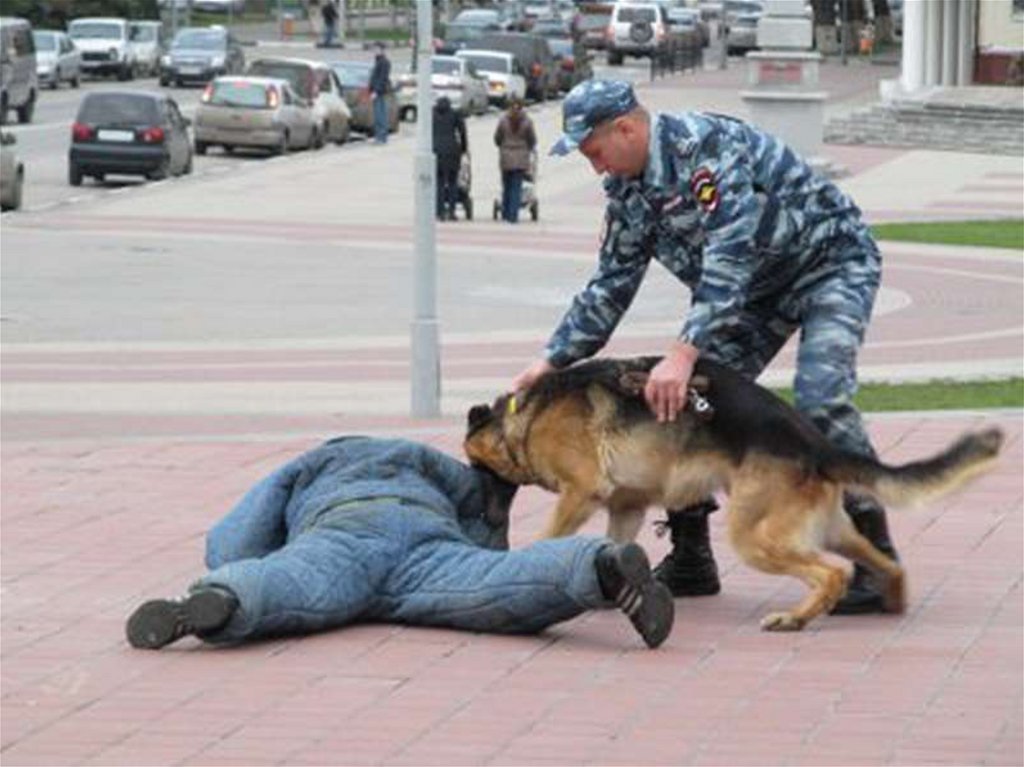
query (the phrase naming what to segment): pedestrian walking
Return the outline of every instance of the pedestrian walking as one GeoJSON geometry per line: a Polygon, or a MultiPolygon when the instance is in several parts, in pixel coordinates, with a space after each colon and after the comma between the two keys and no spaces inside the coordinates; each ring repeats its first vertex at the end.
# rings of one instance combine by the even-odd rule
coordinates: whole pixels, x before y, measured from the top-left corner
{"type": "MultiPolygon", "coordinates": [[[[799,331],[794,403],[827,437],[841,447],[870,456],[875,456],[852,398],[856,388],[856,357],[867,327],[880,278],[880,253],[855,204],[780,140],[748,124],[726,116],[700,113],[652,114],[637,102],[632,86],[624,82],[593,80],[576,85],[563,101],[563,134],[551,151],[560,156],[578,148],[604,180],[607,202],[597,269],[552,335],[542,357],[514,378],[513,389],[525,388],[545,373],[592,355],[604,346],[636,294],[653,258],[691,289],[691,305],[678,336],[649,377],[644,394],[659,421],[672,421],[684,405],[688,384],[697,355],[726,364],[754,380],[792,335],[799,331]]],[[[674,548],[655,571],[677,597],[717,593],[721,587],[709,541],[707,516],[718,507],[710,498],[691,507],[669,511],[667,522],[674,548]]],[[[847,494],[843,503],[857,530],[888,556],[896,557],[883,509],[875,500],[847,494]]],[[[839,613],[877,612],[883,609],[882,595],[858,564],[846,596],[833,611],[839,613]]]]}
{"type": "Polygon", "coordinates": [[[499,120],[494,136],[494,141],[499,150],[499,163],[502,181],[502,219],[510,223],[517,223],[522,200],[523,181],[531,169],[531,159],[537,143],[534,126],[520,98],[512,97],[506,111],[499,120]]]}
{"type": "Polygon", "coordinates": [[[334,45],[337,35],[337,26],[339,15],[335,0],[323,0],[323,4],[321,8],[321,14],[324,25],[323,42],[323,47],[330,47],[334,45]]]}
{"type": "Polygon", "coordinates": [[[634,544],[619,545],[605,538],[572,536],[508,551],[508,511],[517,487],[425,445],[403,440],[342,436],[290,461],[252,488],[207,536],[206,559],[210,572],[193,584],[183,598],[148,600],[133,612],[126,624],[127,639],[134,648],[157,649],[192,634],[216,646],[267,636],[321,631],[359,621],[379,621],[508,634],[537,632],[588,610],[619,605],[649,647],[656,647],[668,637],[675,614],[670,592],[654,579],[642,548],[634,544]]]}
{"type": "Polygon", "coordinates": [[[463,116],[453,109],[450,100],[443,95],[436,101],[432,114],[433,149],[436,157],[436,215],[439,220],[455,220],[455,213],[459,195],[458,178],[462,156],[468,152],[468,141],[466,125],[463,116]]]}
{"type": "Polygon", "coordinates": [[[377,144],[387,143],[389,128],[388,112],[386,96],[391,92],[390,72],[392,64],[386,55],[384,43],[378,43],[374,62],[369,81],[369,88],[373,104],[374,139],[377,144]]]}

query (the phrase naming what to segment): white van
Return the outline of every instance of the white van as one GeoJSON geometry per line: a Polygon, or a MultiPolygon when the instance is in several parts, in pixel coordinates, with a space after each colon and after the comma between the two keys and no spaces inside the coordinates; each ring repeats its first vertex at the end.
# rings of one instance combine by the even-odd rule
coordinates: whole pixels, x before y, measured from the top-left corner
{"type": "Polygon", "coordinates": [[[73,20],[68,24],[68,33],[82,54],[81,65],[83,72],[93,74],[115,74],[121,80],[133,79],[137,69],[134,51],[130,41],[130,25],[126,19],[107,17],[92,17],[73,20]]]}
{"type": "Polygon", "coordinates": [[[16,110],[19,122],[25,123],[31,122],[37,97],[38,87],[36,54],[31,25],[24,18],[4,17],[0,19],[0,123],[5,123],[9,109],[16,110]]]}

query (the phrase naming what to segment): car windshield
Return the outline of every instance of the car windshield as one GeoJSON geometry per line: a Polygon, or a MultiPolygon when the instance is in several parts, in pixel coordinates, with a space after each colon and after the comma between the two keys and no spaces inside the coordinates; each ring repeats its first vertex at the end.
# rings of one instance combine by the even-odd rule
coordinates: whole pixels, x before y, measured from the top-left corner
{"type": "Polygon", "coordinates": [[[74,39],[120,39],[122,36],[122,29],[120,25],[116,24],[96,22],[73,22],[69,28],[69,35],[74,39]]]}
{"type": "Polygon", "coordinates": [[[504,57],[481,54],[463,54],[459,57],[474,64],[477,70],[485,72],[508,73],[510,70],[510,59],[504,57]]]}
{"type": "Polygon", "coordinates": [[[121,125],[126,126],[153,125],[159,123],[159,115],[156,99],[148,96],[120,93],[91,93],[85,97],[78,113],[77,121],[86,124],[121,125]]]}
{"type": "Polygon", "coordinates": [[[457,23],[454,22],[446,26],[444,34],[444,40],[451,42],[456,42],[476,39],[480,37],[487,31],[491,29],[497,29],[497,27],[457,23]]]}
{"type": "Polygon", "coordinates": [[[583,14],[579,20],[579,29],[586,31],[594,31],[599,30],[603,31],[607,26],[609,17],[605,14],[583,14]]]}
{"type": "Polygon", "coordinates": [[[565,39],[551,39],[549,42],[549,46],[554,54],[560,56],[567,56],[571,57],[573,54],[573,41],[565,39]]]}
{"type": "Polygon", "coordinates": [[[132,29],[131,39],[136,42],[151,42],[156,40],[157,36],[157,27],[150,25],[141,25],[137,26],[133,26],[132,29]]]}
{"type": "Polygon", "coordinates": [[[618,16],[618,21],[622,23],[651,23],[656,21],[657,16],[655,8],[649,7],[628,7],[624,6],[619,9],[618,16]]]}
{"type": "Polygon", "coordinates": [[[47,32],[33,32],[33,37],[37,51],[57,51],[57,35],[47,32]]]}
{"type": "Polygon", "coordinates": [[[191,30],[178,33],[172,44],[172,49],[222,50],[225,46],[225,39],[223,33],[214,31],[200,30],[191,30]]]}
{"type": "Polygon", "coordinates": [[[368,85],[371,72],[371,67],[368,65],[354,64],[334,64],[332,67],[343,87],[365,87],[368,85]]]}
{"type": "Polygon", "coordinates": [[[312,98],[314,76],[311,69],[307,65],[265,60],[257,60],[250,65],[249,73],[258,75],[286,80],[295,92],[306,99],[312,98]]]}
{"type": "Polygon", "coordinates": [[[255,108],[269,108],[269,95],[271,87],[262,83],[240,80],[216,80],[208,103],[215,105],[233,106],[255,108]]]}
{"type": "Polygon", "coordinates": [[[432,73],[443,75],[459,75],[461,71],[459,60],[443,59],[432,59],[432,73]]]}

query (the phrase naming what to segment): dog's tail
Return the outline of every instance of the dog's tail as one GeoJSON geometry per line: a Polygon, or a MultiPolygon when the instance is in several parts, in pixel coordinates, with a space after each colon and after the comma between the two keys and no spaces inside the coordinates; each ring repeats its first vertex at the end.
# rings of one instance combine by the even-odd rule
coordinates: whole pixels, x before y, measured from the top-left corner
{"type": "Polygon", "coordinates": [[[866,457],[840,452],[826,459],[821,466],[822,473],[828,478],[846,485],[848,489],[865,492],[876,497],[885,505],[900,506],[915,505],[951,492],[987,470],[994,464],[1005,438],[1001,429],[996,427],[977,432],[965,434],[945,450],[931,458],[898,466],[889,466],[866,457]]]}

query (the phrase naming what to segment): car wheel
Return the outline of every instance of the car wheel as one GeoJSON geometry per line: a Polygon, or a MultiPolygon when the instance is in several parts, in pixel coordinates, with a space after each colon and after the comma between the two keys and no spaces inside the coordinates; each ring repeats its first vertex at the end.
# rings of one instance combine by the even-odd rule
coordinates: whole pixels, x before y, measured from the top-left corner
{"type": "Polygon", "coordinates": [[[620,52],[610,51],[608,53],[608,64],[611,66],[618,66],[622,65],[623,61],[623,56],[620,52]]]}
{"type": "Polygon", "coordinates": [[[233,153],[234,149],[233,145],[226,144],[222,146],[224,153],[229,155],[233,153]]]}
{"type": "Polygon", "coordinates": [[[103,183],[105,180],[105,173],[97,173],[93,175],[94,180],[98,183],[103,183]]]}
{"type": "Polygon", "coordinates": [[[165,157],[160,163],[156,170],[148,174],[147,173],[147,178],[154,181],[166,179],[169,175],[170,171],[169,160],[165,157]]]}
{"type": "Polygon", "coordinates": [[[71,78],[71,84],[72,88],[77,89],[80,87],[80,75],[76,74],[71,78]]]}
{"type": "Polygon", "coordinates": [[[289,142],[289,136],[286,130],[280,136],[277,146],[272,149],[272,154],[277,155],[284,155],[288,153],[290,147],[289,142]]]}
{"type": "Polygon", "coordinates": [[[78,187],[81,186],[82,180],[82,174],[78,165],[74,163],[69,163],[69,184],[74,187],[78,187]]]}
{"type": "Polygon", "coordinates": [[[18,121],[23,124],[26,124],[31,122],[34,111],[36,96],[34,90],[30,95],[29,100],[22,106],[17,109],[18,121]]]}
{"type": "Polygon", "coordinates": [[[315,126],[311,137],[309,149],[320,149],[325,145],[324,137],[327,131],[327,126],[325,125],[323,129],[315,126]]]}
{"type": "Polygon", "coordinates": [[[208,145],[206,142],[198,140],[194,140],[194,150],[195,154],[201,155],[205,155],[207,151],[208,145]]]}
{"type": "Polygon", "coordinates": [[[58,90],[60,82],[59,73],[52,81],[49,85],[51,90],[58,90]]]}

